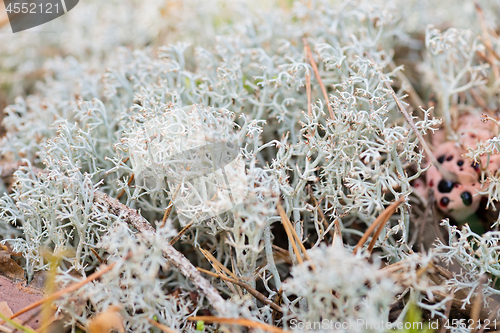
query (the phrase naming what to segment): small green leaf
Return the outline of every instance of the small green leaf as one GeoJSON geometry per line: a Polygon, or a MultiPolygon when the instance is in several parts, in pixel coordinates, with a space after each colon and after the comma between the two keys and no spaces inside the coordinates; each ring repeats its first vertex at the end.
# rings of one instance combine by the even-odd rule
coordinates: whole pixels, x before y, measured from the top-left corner
{"type": "Polygon", "coordinates": [[[196,331],[200,331],[203,332],[205,327],[204,325],[204,321],[197,321],[196,324],[196,331]]]}

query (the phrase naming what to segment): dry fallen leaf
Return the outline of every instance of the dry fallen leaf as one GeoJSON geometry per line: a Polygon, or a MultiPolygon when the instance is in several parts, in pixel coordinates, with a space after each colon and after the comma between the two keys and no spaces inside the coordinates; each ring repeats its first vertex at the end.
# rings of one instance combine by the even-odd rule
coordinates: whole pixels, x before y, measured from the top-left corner
{"type": "MultiPolygon", "coordinates": [[[[0,313],[5,316],[7,317],[11,317],[13,314],[13,312],[6,301],[2,301],[1,303],[0,301],[0,313]]],[[[31,329],[33,328],[29,326],[24,324],[23,323],[21,319],[15,318],[14,321],[20,324],[22,324],[27,328],[31,329]]],[[[2,332],[6,330],[10,330],[10,326],[11,327],[8,323],[1,324],[3,325],[2,332]]]]}
{"type": "Polygon", "coordinates": [[[2,250],[0,253],[0,274],[5,276],[13,280],[17,281],[24,280],[24,272],[23,268],[18,265],[11,257],[9,252],[2,250]]]}
{"type": "Polygon", "coordinates": [[[121,333],[125,333],[123,322],[123,318],[119,312],[121,310],[121,306],[111,306],[105,311],[99,314],[92,319],[87,323],[87,332],[92,333],[107,333],[112,329],[116,330],[121,333]]]}
{"type": "MultiPolygon", "coordinates": [[[[26,306],[39,300],[43,297],[43,293],[35,293],[31,289],[28,291],[26,290],[30,288],[20,286],[6,277],[0,276],[0,302],[6,302],[9,308],[15,313],[26,306]]],[[[34,309],[18,317],[21,322],[30,319],[27,324],[35,329],[40,327],[41,322],[39,314],[31,318],[31,317],[37,313],[37,309],[34,309]]]]}

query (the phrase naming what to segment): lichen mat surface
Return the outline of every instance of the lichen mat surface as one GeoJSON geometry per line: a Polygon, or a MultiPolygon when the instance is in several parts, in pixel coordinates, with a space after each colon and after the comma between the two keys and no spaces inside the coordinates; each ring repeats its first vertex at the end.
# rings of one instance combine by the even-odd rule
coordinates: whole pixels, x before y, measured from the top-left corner
{"type": "Polygon", "coordinates": [[[500,291],[500,237],[498,217],[500,153],[499,139],[500,39],[498,1],[443,1],[439,3],[430,0],[352,1],[142,0],[81,1],[65,14],[30,29],[12,34],[7,13],[0,7],[0,108],[4,109],[0,145],[0,273],[16,291],[0,293],[1,331],[93,332],[248,332],[310,332],[497,332],[500,291]],[[14,301],[20,293],[24,302],[14,301]]]}

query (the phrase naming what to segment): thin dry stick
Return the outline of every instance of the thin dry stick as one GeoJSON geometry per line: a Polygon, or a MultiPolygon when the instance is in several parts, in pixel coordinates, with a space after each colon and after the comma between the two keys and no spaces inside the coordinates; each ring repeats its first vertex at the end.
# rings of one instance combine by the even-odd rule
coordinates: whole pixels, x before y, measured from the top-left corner
{"type": "MultiPolygon", "coordinates": [[[[500,305],[498,305],[490,314],[487,319],[488,319],[489,323],[494,322],[495,318],[498,314],[498,312],[500,309],[500,305]]],[[[489,325],[482,325],[478,333],[483,333],[484,331],[488,326],[489,325]]]]}
{"type": "Polygon", "coordinates": [[[453,303],[454,293],[454,291],[452,291],[451,296],[451,298],[446,306],[445,313],[445,317],[441,319],[443,319],[443,324],[441,328],[440,333],[446,333],[446,326],[448,326],[444,324],[449,318],[451,312],[451,308],[453,303]]]}
{"type": "Polygon", "coordinates": [[[475,102],[486,112],[491,116],[492,114],[493,116],[493,111],[490,109],[489,108],[485,100],[484,100],[473,88],[469,90],[475,102]]]}
{"type": "Polygon", "coordinates": [[[418,130],[413,120],[407,112],[401,101],[394,91],[390,84],[386,80],[385,85],[389,90],[399,109],[417,137],[421,144],[424,150],[432,163],[438,170],[445,179],[455,182],[457,181],[457,174],[453,173],[442,167],[442,166],[437,160],[427,144],[427,143],[421,134],[418,130]]]}
{"type": "MultiPolygon", "coordinates": [[[[307,68],[305,76],[306,80],[306,90],[307,98],[308,116],[312,118],[312,104],[311,85],[310,74],[308,69],[307,68]]],[[[307,64],[308,60],[308,51],[305,45],[304,44],[304,49],[305,61],[307,64]]]]}
{"type": "MultiPolygon", "coordinates": [[[[169,216],[173,208],[173,201],[174,199],[177,195],[180,189],[181,185],[179,183],[173,195],[172,196],[171,200],[170,200],[161,222],[160,227],[164,227],[169,216]]],[[[189,171],[191,166],[186,167],[186,171],[189,171]]]]}
{"type": "Polygon", "coordinates": [[[476,54],[484,61],[489,63],[490,59],[482,52],[478,50],[476,50],[476,54]]]}
{"type": "Polygon", "coordinates": [[[96,257],[100,264],[104,264],[102,263],[106,264],[106,263],[100,256],[93,248],[90,249],[91,251],[96,257]]]}
{"type": "Polygon", "coordinates": [[[306,38],[304,36],[303,41],[304,47],[307,53],[308,57],[309,60],[314,72],[320,86],[321,90],[329,111],[330,117],[333,121],[335,118],[332,107],[331,107],[326,89],[321,78],[318,68],[314,59],[310,48],[306,38]]]}
{"type": "Polygon", "coordinates": [[[380,223],[378,223],[378,226],[371,240],[367,249],[367,250],[370,255],[372,251],[380,234],[389,218],[392,214],[387,214],[389,213],[383,215],[385,216],[380,220],[380,223]]]}
{"type": "Polygon", "coordinates": [[[288,264],[292,265],[293,263],[291,259],[290,254],[287,250],[281,248],[273,244],[272,247],[276,254],[275,255],[279,256],[288,264]]]}
{"type": "MultiPolygon", "coordinates": [[[[220,270],[234,279],[239,279],[234,272],[230,270],[226,267],[214,256],[207,250],[205,250],[200,247],[199,249],[205,257],[218,272],[220,270]]],[[[240,287],[238,286],[237,285],[238,294],[243,297],[243,294],[240,287]]]]}
{"type": "Polygon", "coordinates": [[[217,266],[217,267],[228,275],[235,279],[238,279],[238,277],[231,271],[226,267],[216,258],[207,250],[204,249],[200,247],[199,249],[208,261],[213,265],[217,266]]]}
{"type": "Polygon", "coordinates": [[[212,272],[199,267],[197,267],[198,271],[202,272],[208,275],[230,282],[239,286],[245,289],[252,295],[263,303],[269,305],[273,309],[283,314],[283,309],[276,304],[261,293],[249,285],[242,281],[238,279],[236,279],[223,275],[212,272]]]}
{"type": "Polygon", "coordinates": [[[402,195],[399,200],[395,203],[388,207],[389,208],[390,207],[391,209],[387,209],[382,213],[383,217],[380,222],[378,227],[373,236],[368,247],[368,253],[371,253],[382,230],[385,225],[389,219],[395,212],[400,203],[404,202],[404,198],[402,195]]]}
{"type": "Polygon", "coordinates": [[[289,230],[289,227],[288,223],[290,223],[283,208],[279,202],[278,202],[277,206],[279,214],[280,214],[282,223],[287,234],[289,241],[291,244],[295,254],[298,262],[300,264],[304,263],[301,255],[298,249],[290,229],[292,229],[291,225],[289,230]]]}
{"type": "MultiPolygon", "coordinates": [[[[224,314],[229,312],[228,305],[215,288],[199,273],[194,265],[181,253],[177,251],[174,247],[167,243],[163,250],[163,255],[169,263],[196,286],[204,294],[208,301],[219,314],[224,314]]],[[[148,240],[155,237],[155,231],[149,222],[134,209],[128,207],[117,200],[100,191],[96,191],[94,195],[94,201],[106,210],[115,215],[120,217],[129,224],[139,231],[138,237],[148,240]]]]}
{"type": "Polygon", "coordinates": [[[500,60],[493,47],[490,38],[486,25],[482,9],[476,1],[475,6],[477,12],[478,18],[482,32],[483,40],[486,47],[488,51],[488,62],[491,64],[493,73],[496,81],[499,77],[499,71],[495,61],[495,57],[500,60]]]}
{"type": "Polygon", "coordinates": [[[392,212],[396,210],[396,209],[401,203],[405,201],[404,195],[400,197],[400,198],[386,208],[376,219],[365,232],[361,239],[358,242],[353,252],[355,254],[356,254],[358,250],[362,247],[369,237],[373,232],[378,225],[385,219],[387,215],[392,215],[392,213],[390,214],[388,213],[392,211],[392,212]]]}
{"type": "MultiPolygon", "coordinates": [[[[135,175],[134,177],[134,174],[132,174],[128,182],[127,181],[127,186],[131,186],[130,185],[134,179],[135,175]]],[[[123,195],[125,192],[125,187],[119,194],[117,197],[117,199],[120,199],[123,195]]]]}
{"type": "Polygon", "coordinates": [[[310,258],[301,240],[296,232],[296,231],[288,217],[284,211],[283,207],[278,203],[278,208],[279,210],[281,206],[282,213],[280,213],[281,217],[285,219],[287,225],[299,246],[304,254],[305,258],[308,260],[310,260],[310,258]]]}
{"type": "MultiPolygon", "coordinates": [[[[443,168],[442,166],[437,160],[430,149],[426,141],[420,133],[417,128],[411,117],[406,110],[404,106],[399,98],[396,94],[391,85],[385,80],[385,85],[390,92],[397,105],[399,109],[417,137],[421,144],[424,150],[434,166],[435,166],[444,178],[451,181],[456,182],[458,178],[456,174],[449,171],[443,168]]],[[[375,65],[375,61],[371,55],[368,55],[373,64],[375,65]]],[[[384,80],[386,76],[381,73],[380,74],[384,80]]]]}
{"type": "MultiPolygon", "coordinates": [[[[18,329],[26,333],[36,333],[36,332],[22,325],[17,322],[10,319],[6,316],[1,313],[0,314],[0,320],[1,318],[4,322],[6,321],[12,326],[16,329],[18,329]]],[[[8,332],[13,332],[15,331],[7,327],[0,325],[3,331],[8,332]]]]}
{"type": "MultiPolygon", "coordinates": [[[[410,81],[402,71],[398,71],[397,70],[396,75],[400,81],[402,81],[407,87],[407,92],[408,90],[410,100],[416,110],[421,111],[420,107],[426,107],[426,105],[420,97],[414,88],[410,81]]],[[[397,68],[396,64],[392,61],[391,60],[390,65],[391,70],[395,70],[397,68]]]]}
{"type": "MultiPolygon", "coordinates": [[[[231,272],[232,274],[230,275],[236,277],[235,269],[236,265],[236,263],[232,252],[231,251],[230,256],[232,269],[231,272]]],[[[243,293],[241,287],[237,286],[236,287],[240,295],[243,296],[243,293]]],[[[259,267],[258,271],[260,269],[259,267]]]]}
{"type": "MultiPolygon", "coordinates": [[[[56,317],[56,313],[55,313],[48,319],[50,320],[45,321],[41,327],[37,329],[37,333],[39,333],[43,332],[53,324],[57,319],[56,317]]],[[[77,327],[84,326],[77,322],[76,322],[77,327]]]]}
{"type": "Polygon", "coordinates": [[[148,322],[151,324],[164,332],[169,333],[178,333],[178,331],[168,327],[153,320],[152,319],[148,319],[148,322]]]}
{"type": "Polygon", "coordinates": [[[195,221],[190,221],[170,242],[171,245],[174,245],[187,231],[188,230],[193,226],[194,222],[195,221]]]}
{"type": "Polygon", "coordinates": [[[179,191],[181,186],[179,183],[168,205],[161,222],[160,227],[164,227],[169,216],[173,208],[173,199],[175,198],[179,191]]]}
{"type": "MultiPolygon", "coordinates": [[[[220,266],[224,267],[225,268],[216,258],[212,256],[210,252],[200,247],[201,248],[199,248],[202,253],[209,262],[219,275],[223,276],[223,270],[220,266]],[[214,260],[210,259],[213,258],[214,260]]],[[[239,294],[242,296],[242,294],[237,292],[233,284],[227,281],[225,281],[226,284],[234,295],[239,294]]]]}
{"type": "Polygon", "coordinates": [[[95,272],[83,280],[68,287],[64,289],[54,293],[38,301],[31,304],[20,310],[10,317],[9,319],[12,319],[45,303],[50,302],[57,299],[66,294],[77,290],[87,283],[92,281],[96,279],[113,269],[116,264],[116,262],[108,266],[104,265],[101,270],[95,272]]]}
{"type": "MultiPolygon", "coordinates": [[[[311,185],[308,185],[308,190],[310,197],[311,203],[312,203],[314,207],[318,209],[318,213],[322,221],[322,222],[326,229],[328,229],[329,227],[328,221],[327,221],[325,216],[322,210],[319,206],[318,202],[314,196],[311,185]]],[[[338,224],[338,220],[336,218],[335,223],[335,232],[331,228],[329,229],[329,233],[332,238],[333,239],[337,230],[340,235],[340,229],[338,224]]]]}
{"type": "Polygon", "coordinates": [[[226,318],[211,316],[197,316],[195,317],[188,317],[187,320],[192,321],[203,321],[207,323],[211,323],[226,324],[244,326],[250,328],[256,328],[276,333],[291,333],[290,331],[286,331],[280,328],[267,324],[251,320],[244,318],[226,318]]]}
{"type": "Polygon", "coordinates": [[[481,310],[483,301],[482,293],[483,285],[487,280],[487,276],[483,274],[480,279],[480,281],[478,289],[476,293],[477,294],[475,298],[474,299],[474,303],[471,310],[470,318],[472,319],[472,323],[473,327],[472,333],[476,333],[478,331],[480,323],[479,320],[481,310]]]}
{"type": "MultiPolygon", "coordinates": [[[[290,221],[287,216],[288,222],[287,220],[288,228],[291,230],[292,234],[299,245],[299,246],[304,254],[304,257],[308,260],[310,260],[311,259],[304,246],[303,243],[296,232],[295,227],[294,229],[290,221]]],[[[315,267],[313,266],[312,266],[313,268],[315,267]]]]}
{"type": "Polygon", "coordinates": [[[0,28],[2,27],[9,22],[9,18],[7,14],[4,15],[3,14],[1,18],[0,16],[0,28]]]}

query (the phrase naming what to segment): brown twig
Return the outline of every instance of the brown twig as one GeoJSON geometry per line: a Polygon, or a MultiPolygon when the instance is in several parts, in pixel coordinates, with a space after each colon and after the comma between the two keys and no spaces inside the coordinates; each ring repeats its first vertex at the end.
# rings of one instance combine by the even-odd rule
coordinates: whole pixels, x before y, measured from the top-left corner
{"type": "Polygon", "coordinates": [[[445,325],[446,322],[449,318],[451,312],[451,308],[453,303],[454,293],[454,291],[452,291],[450,300],[446,306],[445,313],[444,312],[445,317],[443,319],[442,317],[443,323],[443,324],[441,328],[440,333],[446,333],[446,326],[448,325],[445,325]]]}
{"type": "Polygon", "coordinates": [[[269,305],[273,309],[283,314],[283,309],[276,304],[261,293],[252,287],[241,280],[230,277],[220,274],[209,271],[202,268],[198,267],[198,271],[202,272],[208,275],[230,282],[239,286],[246,290],[252,295],[263,303],[269,305]]]}
{"type": "Polygon", "coordinates": [[[12,319],[45,303],[50,302],[57,299],[66,294],[77,290],[87,283],[92,281],[96,279],[113,269],[116,264],[116,262],[108,266],[104,265],[99,271],[95,272],[89,276],[85,279],[66,288],[52,294],[44,298],[29,305],[12,315],[9,319],[12,319]]]}
{"type": "Polygon", "coordinates": [[[474,303],[471,310],[470,317],[472,321],[473,328],[472,329],[472,333],[476,333],[478,329],[480,324],[479,319],[483,302],[483,297],[482,293],[483,285],[487,280],[486,274],[485,276],[484,274],[480,277],[479,281],[479,285],[474,298],[474,303]]]}
{"type": "Polygon", "coordinates": [[[273,244],[272,247],[274,251],[275,249],[275,255],[280,257],[288,264],[292,265],[293,263],[290,257],[290,253],[286,250],[273,244]]]}
{"type": "MultiPolygon", "coordinates": [[[[377,227],[377,226],[385,224],[395,211],[399,205],[405,201],[405,197],[401,195],[401,197],[386,208],[376,219],[365,232],[361,239],[358,242],[353,252],[355,255],[358,250],[362,247],[369,237],[377,227]]],[[[378,237],[374,236],[370,242],[369,249],[369,253],[373,249],[374,243],[378,237]]]]}
{"type": "Polygon", "coordinates": [[[256,328],[271,332],[278,333],[291,333],[290,331],[286,331],[280,328],[267,324],[251,320],[244,318],[226,318],[211,316],[197,316],[195,317],[188,317],[187,320],[192,321],[202,321],[208,323],[228,324],[233,325],[237,325],[246,327],[251,328],[256,328]]]}
{"type": "Polygon", "coordinates": [[[281,217],[281,220],[288,238],[290,243],[291,243],[293,250],[300,265],[301,263],[302,265],[303,260],[301,255],[297,247],[293,237],[290,230],[288,229],[288,225],[286,222],[287,219],[283,209],[280,203],[278,203],[278,211],[281,217]]]}
{"type": "MultiPolygon", "coordinates": [[[[177,195],[180,189],[181,185],[179,183],[171,199],[168,204],[161,222],[160,227],[164,227],[169,216],[173,208],[173,201],[177,195]]],[[[191,166],[186,167],[186,171],[189,171],[191,166]]]]}
{"type": "MultiPolygon", "coordinates": [[[[498,314],[498,312],[500,309],[500,305],[498,305],[490,314],[487,319],[490,323],[493,322],[494,322],[495,318],[498,314]]],[[[484,331],[488,326],[489,325],[482,325],[478,333],[483,333],[484,331]]]]}
{"type": "Polygon", "coordinates": [[[151,319],[148,319],[148,322],[151,324],[164,332],[169,333],[178,333],[178,331],[174,329],[168,327],[155,321],[151,319]]]}
{"type": "Polygon", "coordinates": [[[2,27],[9,22],[9,18],[7,14],[4,15],[3,14],[1,18],[0,16],[0,28],[2,27]]]}
{"type": "MultiPolygon", "coordinates": [[[[200,247],[201,248],[199,248],[201,252],[220,276],[224,276],[226,275],[222,272],[225,272],[231,276],[232,278],[237,279],[236,275],[219,262],[210,252],[200,247]]],[[[241,290],[236,291],[236,290],[234,286],[231,282],[225,281],[226,284],[229,288],[235,295],[238,294],[242,296],[241,290]]]]}
{"type": "Polygon", "coordinates": [[[317,66],[308,43],[307,39],[304,36],[303,41],[304,47],[311,65],[313,69],[314,73],[319,84],[328,109],[329,111],[330,117],[333,121],[335,118],[332,107],[329,102],[329,100],[327,92],[322,80],[317,66]]]}
{"type": "MultiPolygon", "coordinates": [[[[413,86],[410,81],[402,71],[398,71],[397,70],[396,75],[401,82],[406,85],[410,100],[413,105],[414,108],[419,111],[422,112],[420,108],[421,107],[425,108],[427,106],[426,105],[420,97],[413,86]]],[[[397,68],[396,64],[392,61],[390,63],[391,70],[395,70],[397,68]]]]}
{"type": "MultiPolygon", "coordinates": [[[[308,190],[310,197],[311,202],[314,207],[318,209],[318,213],[320,217],[325,228],[327,229],[329,228],[329,224],[326,218],[313,193],[312,188],[309,184],[308,186],[308,190]]],[[[329,233],[332,238],[332,240],[335,236],[335,232],[338,232],[341,237],[341,233],[338,221],[336,218],[335,223],[335,231],[331,228],[329,229],[329,233]]]]}
{"type": "Polygon", "coordinates": [[[179,183],[171,199],[168,204],[161,222],[160,227],[162,227],[165,225],[168,218],[173,208],[173,201],[175,197],[179,191],[181,186],[179,183]]]}
{"type": "Polygon", "coordinates": [[[226,274],[230,276],[235,279],[239,278],[231,271],[226,267],[216,258],[208,251],[200,247],[199,249],[205,257],[211,264],[213,266],[215,266],[226,274]]]}
{"type": "Polygon", "coordinates": [[[438,170],[445,179],[455,182],[458,180],[457,175],[453,173],[442,167],[443,166],[439,163],[427,144],[426,140],[423,137],[416,127],[415,123],[406,110],[401,101],[394,91],[390,84],[386,80],[385,84],[387,88],[390,92],[397,105],[399,109],[417,137],[421,144],[428,157],[432,163],[438,170]]]}
{"type": "Polygon", "coordinates": [[[170,242],[171,245],[174,245],[187,231],[188,230],[193,226],[194,222],[195,221],[190,221],[170,242]]]}
{"type": "Polygon", "coordinates": [[[93,248],[90,249],[91,251],[97,259],[101,265],[102,264],[104,263],[105,265],[106,263],[100,256],[93,248]]]}
{"type": "Polygon", "coordinates": [[[371,253],[373,249],[380,234],[391,215],[394,213],[395,209],[390,213],[391,214],[383,212],[384,216],[380,221],[376,230],[371,240],[367,249],[368,253],[372,254],[371,253]]]}
{"type": "Polygon", "coordinates": [[[304,254],[304,257],[308,260],[310,260],[309,254],[307,252],[304,246],[302,241],[298,235],[296,231],[288,217],[284,211],[283,207],[278,203],[278,208],[279,210],[281,206],[281,209],[280,216],[286,220],[286,223],[293,236],[304,254]]]}
{"type": "Polygon", "coordinates": [[[482,52],[478,50],[476,50],[476,54],[485,62],[489,63],[490,61],[490,60],[487,56],[487,55],[482,52]]]}
{"type": "Polygon", "coordinates": [[[486,112],[491,116],[493,113],[491,109],[490,110],[485,100],[484,100],[473,88],[469,90],[475,102],[486,112]]]}
{"type": "MultiPolygon", "coordinates": [[[[300,265],[301,264],[303,263],[303,260],[299,250],[298,249],[295,240],[294,235],[296,235],[295,231],[283,208],[279,202],[278,201],[277,208],[281,218],[282,224],[284,227],[286,233],[294,251],[298,261],[300,265]]],[[[303,245],[300,240],[297,241],[301,247],[304,254],[305,255],[307,254],[303,245]]],[[[298,235],[297,238],[298,240],[298,235]]]]}
{"type": "MultiPolygon", "coordinates": [[[[311,85],[311,81],[309,71],[307,68],[305,76],[306,80],[306,90],[307,98],[308,116],[311,117],[312,115],[312,104],[311,85]]],[[[306,46],[304,44],[304,51],[305,61],[307,64],[308,60],[308,50],[306,46]]]]}
{"type": "Polygon", "coordinates": [[[499,77],[499,72],[498,67],[494,59],[500,60],[500,58],[493,48],[486,25],[483,12],[481,8],[477,2],[475,2],[475,6],[482,33],[484,44],[488,52],[488,62],[490,63],[496,81],[499,77]]]}
{"type": "MultiPolygon", "coordinates": [[[[130,185],[134,179],[134,175],[133,172],[130,178],[127,183],[127,186],[131,186],[130,185]]],[[[126,191],[125,192],[125,188],[118,194],[117,199],[120,199],[126,191]]]]}
{"type": "MultiPolygon", "coordinates": [[[[453,173],[442,167],[433,154],[426,141],[418,130],[413,120],[406,110],[406,109],[392,87],[387,80],[385,81],[385,85],[390,92],[398,107],[398,108],[403,115],[406,120],[417,137],[423,148],[428,157],[444,178],[451,181],[456,182],[458,178],[456,174],[453,173]]],[[[368,56],[375,66],[375,61],[371,55],[368,56]]],[[[380,71],[380,75],[384,78],[386,77],[380,71]]]]}
{"type": "MultiPolygon", "coordinates": [[[[228,309],[225,301],[211,284],[199,273],[194,265],[181,253],[168,243],[163,250],[163,255],[172,266],[174,267],[197,287],[201,290],[214,309],[221,314],[227,313],[228,309]]],[[[138,236],[146,240],[155,238],[155,231],[148,221],[143,217],[134,209],[130,208],[104,193],[97,190],[94,195],[94,199],[95,203],[116,216],[121,216],[122,219],[139,231],[138,236]]]]}

